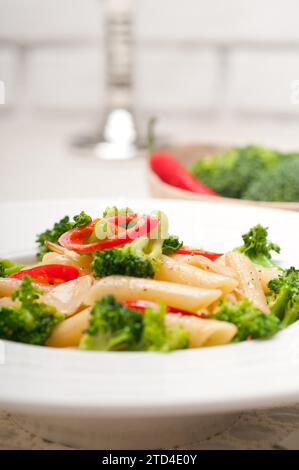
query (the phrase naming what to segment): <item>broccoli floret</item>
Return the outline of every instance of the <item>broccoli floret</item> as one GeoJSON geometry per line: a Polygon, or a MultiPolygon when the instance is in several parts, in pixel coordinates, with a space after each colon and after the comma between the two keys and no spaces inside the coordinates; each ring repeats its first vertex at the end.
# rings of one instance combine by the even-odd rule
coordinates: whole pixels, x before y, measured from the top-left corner
{"type": "Polygon", "coordinates": [[[266,267],[277,267],[277,265],[273,262],[272,258],[271,251],[278,253],[280,253],[280,248],[278,245],[271,242],[267,239],[268,233],[268,228],[262,226],[259,224],[252,228],[246,233],[242,235],[244,245],[235,249],[248,257],[254,263],[266,267]]]}
{"type": "Polygon", "coordinates": [[[161,307],[157,310],[153,309],[146,309],[144,315],[117,302],[113,296],[109,295],[97,301],[91,312],[91,317],[89,326],[80,343],[80,348],[87,350],[107,350],[112,351],[127,350],[134,351],[149,350],[162,351],[164,352],[188,347],[188,333],[181,327],[166,328],[164,320],[165,316],[165,308],[161,307]]]}
{"type": "Polygon", "coordinates": [[[271,312],[279,318],[283,326],[287,326],[297,320],[299,316],[299,270],[296,270],[293,266],[283,272],[280,276],[271,280],[268,285],[270,289],[274,294],[274,300],[271,307],[271,312]]]}
{"type": "Polygon", "coordinates": [[[55,308],[47,304],[36,302],[42,291],[33,285],[31,278],[25,275],[19,288],[13,293],[13,299],[18,299],[21,304],[11,307],[0,307],[0,338],[3,339],[32,344],[37,345],[43,345],[55,326],[64,319],[63,315],[57,312],[55,308]]]}
{"type": "Polygon", "coordinates": [[[115,298],[110,295],[104,297],[96,302],[91,312],[91,317],[88,329],[82,339],[79,346],[81,349],[96,350],[137,350],[140,342],[143,326],[143,316],[139,312],[125,307],[121,304],[116,302],[115,298]]]}
{"type": "Polygon", "coordinates": [[[237,342],[243,341],[247,339],[263,339],[271,337],[281,329],[280,322],[276,315],[272,313],[266,314],[257,309],[249,300],[245,299],[233,305],[223,302],[214,317],[217,320],[230,322],[234,324],[238,327],[237,333],[232,341],[237,342]]]}
{"type": "Polygon", "coordinates": [[[139,238],[131,242],[118,247],[97,251],[92,265],[93,271],[95,276],[103,277],[115,274],[137,277],[148,278],[154,277],[156,270],[162,251],[162,242],[159,240],[150,240],[147,238],[139,238]]]}
{"type": "Polygon", "coordinates": [[[36,241],[39,247],[37,254],[37,258],[41,259],[49,250],[45,244],[45,241],[49,241],[54,243],[58,243],[58,240],[62,234],[69,230],[73,228],[73,224],[68,216],[64,216],[60,221],[56,222],[52,228],[47,230],[42,233],[38,234],[36,241]]]}
{"type": "Polygon", "coordinates": [[[280,153],[274,150],[264,148],[260,146],[251,145],[243,148],[235,148],[227,151],[223,154],[217,156],[209,157],[199,160],[192,166],[191,171],[194,175],[210,187],[222,195],[227,197],[240,198],[249,185],[263,169],[270,168],[277,163],[280,157],[280,153]]]}
{"type": "Polygon", "coordinates": [[[24,265],[12,261],[7,259],[0,259],[0,277],[7,277],[21,270],[24,266],[24,265]]]}
{"type": "Polygon", "coordinates": [[[36,241],[39,248],[37,254],[37,256],[40,260],[49,250],[45,244],[45,241],[49,241],[53,243],[57,243],[61,235],[75,227],[77,227],[85,224],[91,222],[92,218],[83,211],[79,214],[74,216],[73,221],[67,216],[63,217],[60,221],[56,222],[52,228],[45,231],[37,236],[36,241]]]}
{"type": "Polygon", "coordinates": [[[88,215],[83,211],[81,211],[81,213],[77,215],[74,216],[74,221],[73,228],[85,225],[91,222],[92,221],[92,217],[88,215]]]}
{"type": "Polygon", "coordinates": [[[165,306],[159,305],[158,309],[152,308],[148,308],[145,310],[144,321],[144,326],[142,336],[142,349],[146,350],[166,352],[178,349],[184,349],[188,348],[188,339],[189,337],[187,331],[181,326],[166,327],[165,322],[165,315],[166,311],[165,306]]]}
{"type": "Polygon", "coordinates": [[[277,165],[272,168],[261,172],[251,183],[248,187],[243,196],[244,199],[268,201],[293,202],[299,201],[299,158],[289,158],[283,160],[277,165]]]}
{"type": "Polygon", "coordinates": [[[167,255],[175,253],[178,249],[182,247],[183,243],[184,242],[181,242],[177,236],[173,235],[169,235],[166,239],[163,240],[162,249],[162,253],[167,255]]]}

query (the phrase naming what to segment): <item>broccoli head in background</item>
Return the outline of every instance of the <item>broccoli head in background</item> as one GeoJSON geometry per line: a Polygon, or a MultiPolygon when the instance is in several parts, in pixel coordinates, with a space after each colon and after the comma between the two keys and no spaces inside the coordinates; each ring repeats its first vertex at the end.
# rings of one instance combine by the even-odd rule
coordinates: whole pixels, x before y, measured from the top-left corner
{"type": "Polygon", "coordinates": [[[204,158],[198,161],[192,166],[191,171],[194,175],[214,190],[227,197],[237,198],[241,198],[245,190],[261,171],[273,167],[279,160],[281,154],[277,151],[254,145],[250,145],[243,148],[237,148],[231,149],[218,156],[204,158]]]}
{"type": "Polygon", "coordinates": [[[223,302],[217,312],[213,317],[218,320],[230,322],[236,325],[238,329],[236,336],[231,340],[234,342],[239,342],[248,339],[265,339],[271,337],[281,329],[280,322],[276,315],[272,313],[266,314],[257,309],[249,300],[245,299],[233,305],[223,302]]]}
{"type": "Polygon", "coordinates": [[[250,183],[243,195],[244,199],[260,200],[267,201],[294,202],[299,201],[299,156],[295,157],[289,157],[286,161],[282,161],[277,165],[256,175],[255,179],[250,183]]]}
{"type": "Polygon", "coordinates": [[[157,309],[146,309],[144,315],[117,302],[113,296],[109,295],[98,300],[92,309],[90,323],[88,328],[80,343],[80,349],[91,350],[103,350],[116,351],[123,350],[136,351],[149,350],[166,352],[171,350],[184,348],[188,347],[188,333],[181,327],[166,328],[165,323],[165,308],[161,307],[157,309]]]}
{"type": "Polygon", "coordinates": [[[0,307],[0,338],[3,339],[37,345],[43,345],[55,326],[64,319],[63,315],[57,312],[55,308],[49,305],[37,301],[42,291],[33,285],[31,278],[25,275],[20,286],[13,294],[13,298],[19,300],[20,304],[12,307],[0,307]]]}
{"type": "Polygon", "coordinates": [[[94,275],[100,277],[116,274],[145,278],[153,278],[155,274],[158,262],[162,252],[162,240],[151,240],[147,238],[139,238],[131,242],[118,247],[97,251],[92,265],[94,275]]]}
{"type": "Polygon", "coordinates": [[[271,312],[279,318],[283,326],[288,326],[299,318],[299,271],[292,267],[283,272],[279,277],[273,279],[269,282],[268,286],[274,295],[274,298],[271,307],[271,312]]]}
{"type": "Polygon", "coordinates": [[[243,240],[244,244],[236,249],[235,250],[240,252],[247,256],[253,263],[266,267],[278,267],[272,260],[271,250],[277,253],[280,253],[280,247],[276,244],[273,243],[268,240],[268,229],[259,224],[252,228],[246,233],[242,235],[243,240]]]}

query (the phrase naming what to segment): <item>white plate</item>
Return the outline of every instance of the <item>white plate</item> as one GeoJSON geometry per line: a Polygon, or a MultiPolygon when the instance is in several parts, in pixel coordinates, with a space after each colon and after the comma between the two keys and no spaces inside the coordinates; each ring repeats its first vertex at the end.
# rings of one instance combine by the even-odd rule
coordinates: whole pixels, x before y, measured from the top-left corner
{"type": "MultiPolygon", "coordinates": [[[[152,353],[122,353],[88,352],[73,350],[62,350],[5,342],[5,363],[0,366],[0,406],[17,412],[59,414],[63,416],[106,417],[170,416],[220,413],[299,401],[299,322],[267,341],[255,341],[203,349],[180,351],[168,354],[152,353]]],[[[169,214],[171,232],[180,235],[185,242],[217,251],[227,250],[241,243],[241,235],[257,222],[269,226],[271,239],[281,245],[283,265],[299,265],[298,250],[298,237],[299,219],[296,213],[220,204],[180,201],[129,199],[120,202],[144,213],[158,208],[169,214]]],[[[33,254],[35,236],[65,214],[73,215],[83,209],[95,216],[107,205],[120,204],[119,200],[83,200],[12,203],[0,205],[1,231],[1,256],[33,254]]]]}

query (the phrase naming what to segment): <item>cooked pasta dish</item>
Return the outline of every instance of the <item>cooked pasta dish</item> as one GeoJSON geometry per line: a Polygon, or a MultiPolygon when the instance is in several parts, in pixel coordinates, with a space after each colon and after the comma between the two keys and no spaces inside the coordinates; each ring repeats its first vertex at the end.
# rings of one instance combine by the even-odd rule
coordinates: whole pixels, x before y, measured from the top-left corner
{"type": "Polygon", "coordinates": [[[253,227],[242,236],[244,243],[225,253],[208,251],[201,247],[190,247],[169,231],[167,215],[160,211],[149,214],[139,214],[129,208],[108,207],[99,218],[94,219],[83,211],[72,218],[66,216],[37,237],[38,250],[36,262],[30,267],[8,259],[0,259],[0,338],[29,344],[63,348],[79,348],[83,350],[126,351],[155,351],[166,352],[181,349],[214,346],[235,342],[267,339],[295,321],[299,315],[299,271],[294,268],[282,269],[272,258],[272,252],[279,253],[280,247],[268,240],[268,229],[260,225],[253,227]]]}

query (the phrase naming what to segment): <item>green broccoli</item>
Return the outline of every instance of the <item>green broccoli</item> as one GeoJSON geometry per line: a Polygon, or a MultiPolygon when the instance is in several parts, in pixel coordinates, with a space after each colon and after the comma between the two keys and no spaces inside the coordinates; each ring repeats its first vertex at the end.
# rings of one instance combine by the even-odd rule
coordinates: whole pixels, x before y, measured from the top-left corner
{"type": "Polygon", "coordinates": [[[81,211],[81,213],[73,217],[74,221],[73,228],[85,225],[91,222],[92,221],[92,217],[88,215],[83,211],[81,211]]]}
{"type": "Polygon", "coordinates": [[[54,243],[58,243],[58,240],[62,234],[69,230],[73,228],[73,224],[68,216],[64,216],[60,221],[56,222],[52,228],[47,230],[42,233],[38,234],[36,241],[39,247],[37,254],[37,258],[41,259],[49,250],[45,244],[45,241],[49,241],[54,243]]]}
{"type": "Polygon", "coordinates": [[[159,305],[158,309],[148,307],[145,311],[144,318],[144,324],[141,343],[142,343],[142,349],[146,350],[166,352],[178,349],[184,349],[188,348],[188,339],[189,337],[187,331],[181,326],[173,326],[170,328],[165,326],[165,315],[166,311],[165,306],[159,305]]]}
{"type": "Polygon", "coordinates": [[[268,233],[268,228],[263,227],[262,225],[258,224],[252,228],[246,233],[242,235],[244,244],[234,250],[241,252],[249,258],[250,258],[253,263],[266,267],[277,267],[277,265],[273,262],[272,258],[271,251],[278,253],[280,253],[280,248],[278,245],[271,242],[267,239],[268,233]]]}
{"type": "Polygon", "coordinates": [[[161,307],[157,310],[153,309],[146,309],[144,315],[117,302],[113,296],[109,295],[98,300],[92,310],[89,326],[79,345],[80,349],[91,350],[102,350],[117,351],[124,350],[135,351],[150,350],[165,352],[188,347],[188,333],[181,327],[166,328],[164,320],[165,312],[165,308],[161,307]]]}
{"type": "Polygon", "coordinates": [[[0,259],[0,277],[8,277],[13,274],[21,270],[24,266],[24,265],[12,261],[7,259],[0,259]]]}
{"type": "Polygon", "coordinates": [[[234,148],[227,151],[220,155],[205,158],[197,161],[191,168],[191,172],[211,188],[218,192],[223,196],[235,198],[241,198],[248,186],[262,170],[273,167],[279,160],[281,154],[277,151],[254,145],[250,145],[243,148],[234,148]]]}
{"type": "Polygon", "coordinates": [[[156,270],[162,251],[162,241],[158,240],[150,240],[147,238],[139,238],[131,242],[125,244],[119,247],[97,251],[93,262],[92,263],[93,272],[95,276],[103,277],[115,274],[137,277],[148,278],[154,277],[156,270]]]}
{"type": "Polygon", "coordinates": [[[173,235],[169,235],[168,237],[163,240],[162,249],[162,253],[166,255],[172,254],[176,252],[178,249],[182,247],[183,243],[184,242],[181,242],[177,236],[173,235]]]}
{"type": "Polygon", "coordinates": [[[255,178],[249,185],[243,195],[244,199],[260,200],[267,201],[294,202],[299,202],[299,158],[293,158],[289,157],[285,161],[283,160],[277,165],[272,168],[263,171],[258,175],[255,178]]]}
{"type": "Polygon", "coordinates": [[[25,276],[19,288],[13,293],[13,299],[18,299],[21,304],[11,307],[0,307],[0,338],[3,339],[37,345],[43,345],[55,326],[64,319],[63,315],[57,312],[55,308],[49,305],[37,301],[42,291],[33,285],[30,277],[25,276]]]}
{"type": "Polygon", "coordinates": [[[68,215],[62,218],[62,219],[55,223],[53,227],[37,235],[36,241],[39,248],[37,254],[37,256],[40,260],[49,250],[45,244],[45,241],[49,241],[53,243],[58,243],[58,240],[62,234],[74,228],[85,224],[91,222],[92,218],[83,211],[79,214],[74,216],[73,222],[68,215]]]}
{"type": "Polygon", "coordinates": [[[214,317],[217,320],[230,322],[234,324],[238,327],[237,333],[232,341],[237,342],[243,341],[247,339],[265,339],[271,337],[281,329],[280,321],[274,313],[265,314],[254,306],[249,300],[245,299],[233,305],[223,302],[214,317]]]}
{"type": "Polygon", "coordinates": [[[142,314],[134,310],[125,307],[121,304],[116,302],[114,297],[110,295],[104,297],[96,302],[91,312],[91,317],[88,329],[82,339],[79,346],[81,349],[96,350],[137,350],[141,339],[143,324],[143,318],[142,314]]]}
{"type": "Polygon", "coordinates": [[[273,279],[269,282],[268,286],[274,295],[274,299],[271,306],[271,312],[279,318],[283,326],[288,326],[299,318],[299,270],[296,270],[293,266],[283,272],[279,277],[273,279]]]}

